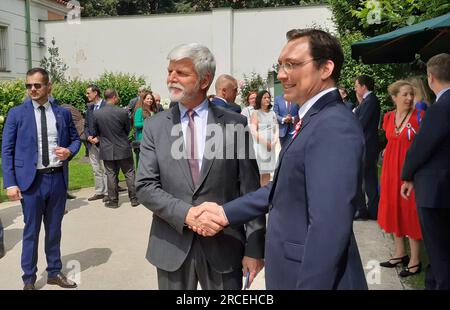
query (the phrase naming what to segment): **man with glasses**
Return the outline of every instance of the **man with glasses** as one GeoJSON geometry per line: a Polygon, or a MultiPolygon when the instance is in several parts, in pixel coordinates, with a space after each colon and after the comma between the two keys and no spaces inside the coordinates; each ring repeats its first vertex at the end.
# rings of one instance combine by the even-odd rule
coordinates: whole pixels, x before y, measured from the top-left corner
{"type": "Polygon", "coordinates": [[[10,201],[21,201],[25,225],[23,233],[23,241],[21,262],[23,273],[24,290],[35,290],[34,284],[36,280],[39,234],[42,220],[45,228],[45,250],[47,262],[48,284],[53,284],[65,288],[76,288],[76,284],[65,277],[61,272],[62,266],[60,249],[61,233],[61,225],[66,203],[66,194],[68,187],[68,163],[80,149],[80,141],[69,111],[49,101],[49,96],[51,89],[48,72],[41,68],[33,68],[26,73],[26,85],[28,96],[24,103],[10,110],[3,130],[2,151],[2,168],[4,183],[10,201]]]}
{"type": "Polygon", "coordinates": [[[203,216],[202,211],[212,212],[221,217],[216,223],[200,220],[201,224],[192,228],[205,237],[219,225],[226,226],[244,222],[269,212],[265,251],[266,289],[368,289],[353,230],[353,218],[362,178],[362,161],[364,150],[364,137],[360,123],[345,106],[336,87],[344,59],[342,49],[337,39],[324,31],[313,29],[295,29],[287,33],[287,42],[280,53],[278,77],[283,87],[285,100],[300,104],[299,121],[292,141],[282,149],[272,182],[256,191],[220,206],[213,204],[197,207],[196,216],[203,216]]]}

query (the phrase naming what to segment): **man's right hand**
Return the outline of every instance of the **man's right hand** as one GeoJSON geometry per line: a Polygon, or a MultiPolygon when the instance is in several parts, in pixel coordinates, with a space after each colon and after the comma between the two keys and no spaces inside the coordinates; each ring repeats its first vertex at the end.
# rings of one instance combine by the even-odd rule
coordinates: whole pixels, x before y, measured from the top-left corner
{"type": "Polygon", "coordinates": [[[215,203],[205,202],[200,205],[193,207],[189,210],[185,220],[185,223],[195,232],[203,236],[213,236],[223,229],[228,223],[220,207],[215,203]]]}
{"type": "Polygon", "coordinates": [[[9,189],[7,189],[7,196],[10,201],[16,201],[22,199],[22,196],[19,188],[17,187],[13,187],[9,189]]]}

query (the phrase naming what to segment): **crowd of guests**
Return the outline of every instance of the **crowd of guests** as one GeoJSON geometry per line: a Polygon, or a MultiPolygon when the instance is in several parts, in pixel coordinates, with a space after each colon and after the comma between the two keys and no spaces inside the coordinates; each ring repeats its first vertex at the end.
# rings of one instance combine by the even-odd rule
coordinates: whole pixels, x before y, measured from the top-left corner
{"type": "MultiPolygon", "coordinates": [[[[88,201],[102,199],[107,208],[119,208],[119,191],[127,190],[132,207],[142,204],[154,213],[147,257],[157,268],[159,287],[163,289],[196,289],[198,281],[205,289],[240,289],[242,276],[248,272],[250,284],[266,262],[266,284],[268,288],[294,288],[367,289],[352,226],[352,220],[377,220],[382,230],[393,234],[395,250],[393,256],[379,265],[388,268],[402,266],[400,277],[416,275],[422,271],[420,252],[422,239],[429,258],[426,289],[449,289],[450,130],[450,54],[438,54],[427,62],[428,85],[437,97],[433,105],[421,78],[395,81],[387,88],[395,109],[384,114],[381,125],[388,141],[382,153],[381,179],[378,184],[379,136],[381,109],[373,78],[367,75],[356,76],[354,87],[357,102],[352,102],[346,89],[336,85],[343,62],[342,50],[336,39],[324,31],[299,29],[288,32],[286,45],[280,54],[278,79],[283,83],[285,94],[272,100],[269,90],[254,90],[249,92],[242,107],[235,103],[238,90],[237,79],[225,73],[216,79],[214,97],[206,94],[214,78],[215,60],[208,48],[198,44],[180,45],[169,53],[168,86],[172,102],[168,111],[163,110],[160,96],[143,86],[125,108],[119,107],[119,94],[113,89],[100,90],[97,85],[89,85],[86,91],[87,105],[85,117],[71,105],[58,105],[56,99],[51,97],[51,83],[47,72],[39,67],[29,70],[26,76],[27,99],[22,105],[10,111],[3,131],[2,164],[4,183],[10,200],[21,200],[25,219],[22,259],[24,289],[35,289],[38,239],[41,220],[45,224],[48,283],[71,289],[77,285],[61,273],[60,245],[61,223],[67,196],[68,162],[79,151],[80,139],[86,144],[95,180],[95,191],[88,201]],[[251,149],[244,159],[203,160],[205,127],[212,122],[219,124],[241,124],[249,126],[247,145],[251,149]],[[171,142],[165,133],[180,123],[188,160],[179,162],[171,156],[171,142]],[[265,212],[273,216],[267,229],[273,240],[263,240],[266,231],[265,212]],[[128,189],[120,189],[118,182],[119,169],[124,173],[128,189]],[[33,133],[36,144],[30,152],[26,137],[33,133]],[[282,146],[277,168],[276,147],[282,146]],[[324,231],[332,232],[325,241],[324,231]],[[134,135],[130,143],[130,132],[134,127],[134,135]],[[409,242],[409,255],[404,240],[409,242]],[[290,272],[297,267],[299,274],[290,272]],[[296,70],[305,70],[297,76],[296,70]]],[[[0,221],[0,257],[4,254],[0,221]]]]}

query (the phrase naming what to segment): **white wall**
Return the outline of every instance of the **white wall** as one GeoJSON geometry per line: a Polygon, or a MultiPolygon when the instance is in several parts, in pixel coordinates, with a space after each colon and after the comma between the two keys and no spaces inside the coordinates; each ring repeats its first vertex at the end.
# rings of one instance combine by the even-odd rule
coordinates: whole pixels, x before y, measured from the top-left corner
{"type": "MultiPolygon", "coordinates": [[[[285,33],[292,28],[301,28],[315,24],[324,26],[330,29],[334,27],[331,21],[331,12],[326,6],[312,6],[308,7],[295,7],[242,10],[218,9],[211,12],[186,14],[174,14],[81,19],[81,24],[71,24],[61,21],[41,23],[47,42],[54,36],[61,55],[70,68],[68,74],[70,78],[94,79],[106,70],[116,72],[126,72],[144,76],[154,91],[161,93],[163,98],[168,96],[166,82],[167,55],[172,48],[181,43],[197,42],[208,46],[215,55],[217,64],[216,76],[222,73],[232,74],[239,80],[254,71],[264,76],[277,60],[281,48],[285,42],[285,33]]],[[[209,93],[215,93],[212,86],[209,93]]]]}
{"type": "MultiPolygon", "coordinates": [[[[0,72],[0,80],[4,79],[23,78],[27,70],[27,54],[26,31],[25,4],[25,0],[0,0],[0,25],[8,27],[8,43],[9,47],[8,54],[8,70],[11,72],[0,72]]],[[[47,20],[49,10],[63,14],[65,9],[64,6],[48,0],[36,0],[30,2],[31,35],[32,47],[32,66],[38,66],[45,50],[39,47],[38,43],[40,35],[40,31],[39,20],[47,20]]]]}

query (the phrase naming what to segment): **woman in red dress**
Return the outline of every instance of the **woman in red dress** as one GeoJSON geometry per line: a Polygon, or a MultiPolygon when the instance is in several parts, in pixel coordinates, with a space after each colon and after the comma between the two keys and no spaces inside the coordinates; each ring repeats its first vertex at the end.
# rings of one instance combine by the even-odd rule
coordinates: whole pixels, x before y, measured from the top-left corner
{"type": "Polygon", "coordinates": [[[400,194],[401,182],[401,172],[407,151],[419,129],[419,125],[424,113],[414,108],[414,90],[412,84],[406,81],[400,80],[390,85],[388,90],[397,108],[384,116],[383,125],[388,142],[384,152],[381,179],[381,189],[378,216],[378,223],[383,230],[394,235],[395,247],[395,252],[392,259],[379,264],[383,267],[392,268],[401,263],[404,268],[399,275],[404,277],[420,273],[421,265],[419,256],[420,244],[422,236],[414,196],[407,200],[402,198],[400,194]],[[404,238],[408,236],[411,252],[411,258],[406,254],[404,238]]]}

